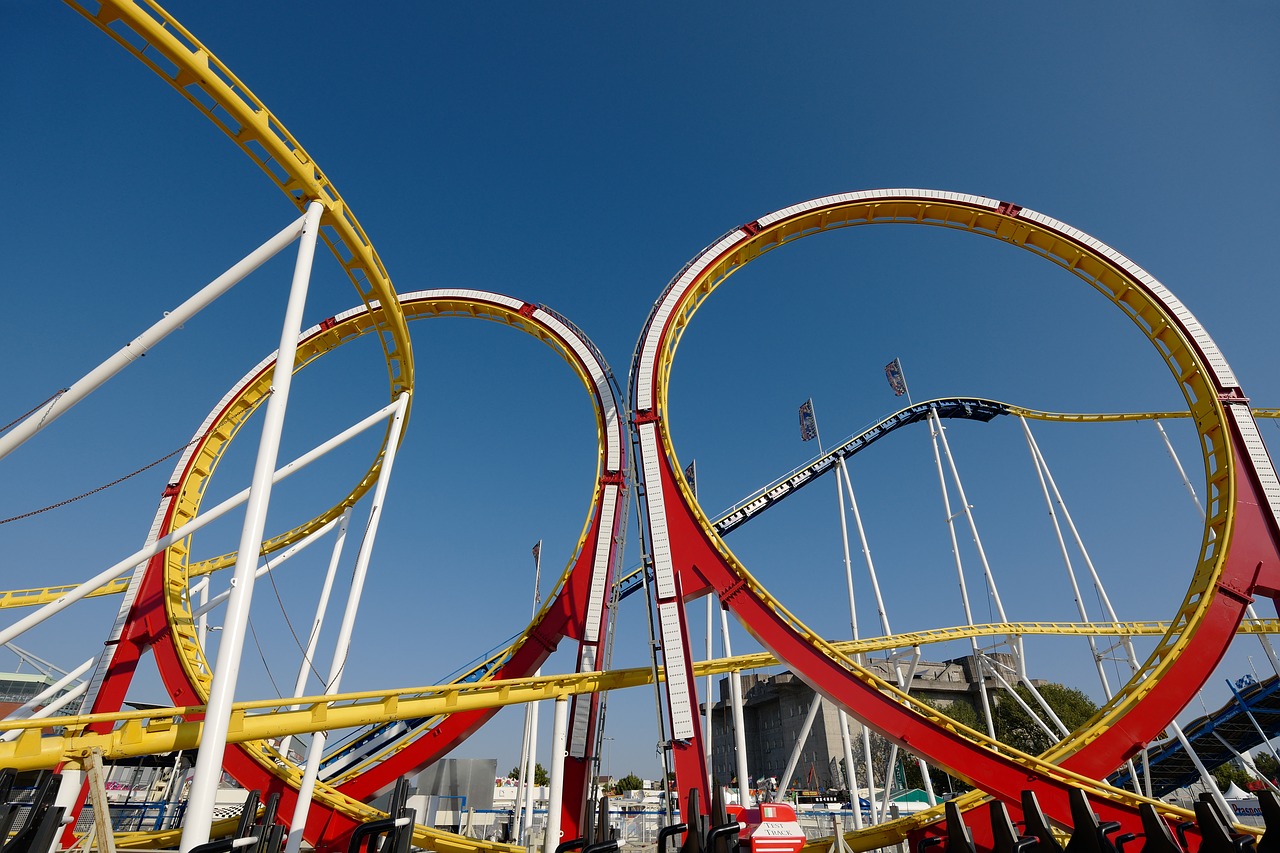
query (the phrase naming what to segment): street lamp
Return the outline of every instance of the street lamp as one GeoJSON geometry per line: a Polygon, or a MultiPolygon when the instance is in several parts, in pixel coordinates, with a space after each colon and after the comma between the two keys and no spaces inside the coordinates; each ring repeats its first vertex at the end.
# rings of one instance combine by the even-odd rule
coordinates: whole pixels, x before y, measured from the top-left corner
{"type": "Polygon", "coordinates": [[[610,756],[609,749],[609,742],[615,741],[615,738],[608,736],[602,736],[601,741],[602,741],[605,761],[605,775],[610,778],[612,783],[610,756]]]}

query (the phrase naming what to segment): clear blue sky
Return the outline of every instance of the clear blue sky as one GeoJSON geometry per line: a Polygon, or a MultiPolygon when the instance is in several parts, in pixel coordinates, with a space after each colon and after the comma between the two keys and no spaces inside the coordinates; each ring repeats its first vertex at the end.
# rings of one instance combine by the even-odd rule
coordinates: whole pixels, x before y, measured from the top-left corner
{"type": "MultiPolygon", "coordinates": [[[[807,4],[790,11],[766,4],[398,4],[367,13],[349,3],[277,4],[173,4],[169,9],[277,114],[340,189],[380,252],[398,290],[475,286],[551,305],[589,333],[624,381],[636,337],[662,287],[699,249],[730,228],[806,198],[872,187],[927,187],[983,194],[1039,210],[1093,234],[1143,265],[1185,302],[1219,343],[1255,404],[1277,406],[1274,250],[1280,15],[1271,4],[807,4]]],[[[813,396],[824,441],[835,441],[896,407],[880,368],[900,356],[915,399],[966,393],[1054,411],[1107,411],[1181,407],[1181,398],[1153,352],[1113,308],[1069,274],[993,241],[923,229],[878,228],[823,235],[767,257],[735,276],[700,312],[677,357],[670,416],[681,461],[697,458],[704,504],[712,513],[809,457],[796,432],[796,406],[813,396]]],[[[7,118],[0,159],[5,186],[3,423],[73,381],[294,217],[293,208],[230,142],[165,84],[68,7],[53,2],[0,7],[0,93],[7,118]]],[[[551,351],[495,325],[438,320],[414,325],[420,389],[344,686],[354,689],[429,684],[516,631],[528,617],[533,542],[544,539],[544,580],[566,561],[579,533],[595,468],[587,397],[551,351]]],[[[111,480],[182,445],[227,388],[276,346],[290,262],[277,260],[3,463],[0,517],[47,505],[111,480]]],[[[1197,517],[1151,425],[1037,428],[1037,434],[1123,618],[1165,618],[1183,594],[1199,536],[1197,517]]],[[[917,426],[859,458],[852,469],[895,630],[962,623],[928,439],[917,426]]],[[[1013,619],[1072,618],[1066,583],[1016,424],[956,425],[949,433],[1003,597],[1013,619]]],[[[168,462],[108,492],[30,521],[0,526],[0,585],[19,588],[86,578],[139,546],[172,466],[168,462]]],[[[792,609],[833,638],[849,633],[833,485],[814,487],[729,540],[748,565],[792,609]]],[[[286,455],[364,414],[386,396],[378,354],[358,347],[306,372],[293,387],[286,455]]],[[[655,776],[652,695],[632,690],[610,700],[608,771],[655,776]]],[[[90,655],[109,627],[115,604],[97,602],[18,643],[67,667],[90,655]]],[[[362,458],[357,453],[280,492],[268,526],[275,530],[337,498],[362,458]]],[[[253,614],[276,683],[291,684],[297,657],[271,586],[261,582],[253,614]]],[[[1099,693],[1080,640],[1031,644],[1031,672],[1099,693]]],[[[312,554],[280,573],[280,598],[294,625],[307,621],[324,557],[312,554]]],[[[354,292],[330,258],[318,264],[307,325],[355,304],[354,292]]],[[[508,712],[458,754],[516,763],[518,714],[508,712]]],[[[633,600],[621,613],[617,665],[644,664],[644,614],[633,600]]],[[[219,495],[242,488],[255,442],[243,437],[211,487],[219,495]]],[[[251,644],[239,696],[259,699],[274,690],[251,644]]],[[[861,631],[878,634],[864,572],[858,568],[861,631]]],[[[1263,662],[1255,642],[1233,653],[1223,677],[1263,662]]],[[[1186,465],[1198,469],[1187,429],[1169,425],[1186,465]]],[[[209,555],[236,536],[225,524],[197,546],[209,555]]],[[[987,618],[974,561],[967,561],[977,618],[987,618]]],[[[141,677],[135,698],[161,701],[159,685],[141,677]]],[[[1215,706],[1226,691],[1216,676],[1204,695],[1215,706]]]]}

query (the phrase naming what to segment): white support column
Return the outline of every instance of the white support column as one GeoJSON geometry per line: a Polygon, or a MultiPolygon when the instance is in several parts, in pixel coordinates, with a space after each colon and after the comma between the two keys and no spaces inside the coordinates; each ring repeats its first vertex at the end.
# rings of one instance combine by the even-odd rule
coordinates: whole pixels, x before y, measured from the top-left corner
{"type": "Polygon", "coordinates": [[[553,738],[550,774],[550,786],[547,821],[544,842],[544,853],[553,853],[560,842],[561,828],[561,813],[563,801],[564,768],[568,739],[568,697],[558,696],[555,701],[553,728],[553,738]]]}
{"type": "MultiPolygon", "coordinates": [[[[744,719],[740,675],[739,671],[733,670],[728,674],[731,704],[734,722],[734,736],[736,759],[736,774],[738,778],[739,804],[745,808],[750,808],[752,804],[750,794],[748,768],[746,754],[745,724],[744,719]]],[[[721,618],[722,646],[726,657],[732,656],[727,613],[727,609],[722,607],[721,618]]]]}
{"type": "Polygon", "coordinates": [[[51,402],[0,437],[0,458],[4,457],[51,423],[162,340],[188,320],[296,239],[303,230],[305,215],[295,221],[174,309],[165,313],[163,318],[67,389],[51,402]]]}
{"type": "MultiPolygon", "coordinates": [[[[706,710],[703,734],[705,747],[705,759],[708,775],[707,792],[714,792],[713,734],[714,675],[706,676],[705,705],[706,710]]],[[[714,653],[714,636],[715,630],[714,607],[714,593],[708,593],[706,597],[706,636],[705,640],[706,660],[712,660],[714,653]]]]}
{"type": "MultiPolygon", "coordinates": [[[[845,766],[846,783],[849,787],[850,803],[853,813],[855,830],[860,830],[864,827],[859,800],[859,789],[856,770],[854,763],[847,715],[843,708],[838,708],[838,723],[840,730],[845,766]]],[[[869,801],[874,800],[874,793],[868,783],[869,801]]],[[[871,818],[874,823],[874,806],[871,813],[871,818]]],[[[870,766],[868,762],[868,771],[870,766]]]]}
{"type": "Polygon", "coordinates": [[[878,577],[872,557],[868,539],[866,535],[855,494],[845,460],[841,458],[839,472],[843,480],[849,496],[849,505],[852,512],[872,586],[882,633],[885,637],[892,634],[887,615],[887,611],[878,581],[878,577]]]}
{"type": "MultiPolygon", "coordinates": [[[[315,653],[326,614],[333,584],[341,557],[353,507],[348,506],[337,521],[338,530],[316,608],[312,626],[299,668],[292,695],[296,698],[305,695],[305,688],[310,672],[314,669],[315,653]]],[[[291,735],[283,738],[279,748],[282,757],[287,760],[293,736],[291,735]]],[[[321,529],[326,531],[333,526],[332,522],[321,529]]],[[[295,704],[290,710],[297,710],[301,707],[295,704]]]]}
{"type": "Polygon", "coordinates": [[[1234,813],[1219,790],[1213,777],[1187,739],[1180,726],[1175,721],[1170,723],[1169,727],[1179,741],[1187,755],[1191,759],[1199,774],[1202,782],[1207,788],[1224,815],[1230,816],[1234,813]]]}
{"type": "Polygon", "coordinates": [[[779,788],[779,797],[784,798],[789,787],[794,773],[823,701],[821,694],[815,694],[788,761],[779,788]]]}
{"type": "MultiPolygon", "coordinates": [[[[520,839],[525,845],[529,844],[534,815],[536,775],[536,763],[540,702],[530,702],[525,705],[525,728],[522,743],[520,781],[517,793],[517,812],[523,804],[523,815],[521,823],[520,839]]],[[[535,579],[531,610],[531,621],[536,618],[540,608],[540,562],[542,539],[533,548],[535,567],[535,579]]],[[[542,673],[540,666],[535,673],[535,677],[540,677],[542,673]]]]}
{"type": "MultiPolygon", "coordinates": [[[[974,625],[965,579],[962,560],[955,531],[950,499],[943,471],[939,446],[939,439],[942,427],[936,412],[931,409],[929,415],[934,459],[944,506],[944,513],[957,573],[963,608],[967,625],[974,625]]],[[[978,680],[979,692],[989,737],[995,738],[993,718],[985,682],[985,668],[983,655],[976,638],[970,638],[971,649],[978,680]]]]}
{"type": "MultiPolygon", "coordinates": [[[[850,615],[851,639],[856,640],[860,639],[857,616],[854,584],[852,576],[850,551],[846,513],[844,507],[844,483],[840,476],[838,470],[836,480],[842,544],[843,563],[846,582],[847,594],[850,615]]],[[[842,457],[837,463],[839,469],[844,469],[844,461],[842,457]]]]}
{"type": "Polygon", "coordinates": [[[180,845],[182,853],[208,841],[215,799],[222,772],[222,763],[252,595],[257,559],[261,546],[291,382],[297,346],[323,206],[317,200],[308,206],[282,329],[270,396],[263,418],[262,429],[235,566],[233,584],[236,588],[230,599],[213,674],[201,743],[197,758],[180,845]]]}
{"type": "Polygon", "coordinates": [[[1232,755],[1242,763],[1247,771],[1272,791],[1280,795],[1280,788],[1267,779],[1265,775],[1259,771],[1253,758],[1247,752],[1241,753],[1215,730],[1211,733],[1232,755]]]}
{"type": "Polygon", "coordinates": [[[1160,434],[1167,451],[1175,466],[1182,482],[1203,519],[1205,511],[1192,484],[1175,451],[1160,420],[1156,419],[1154,423],[1160,434]]]}
{"type": "MultiPolygon", "coordinates": [[[[921,646],[913,646],[912,659],[905,678],[899,665],[893,667],[898,686],[905,693],[910,693],[918,666],[922,656],[921,646]]],[[[933,788],[928,766],[924,759],[917,756],[916,761],[920,771],[930,807],[937,804],[936,795],[933,788]]],[[[889,804],[886,799],[884,808],[887,815],[889,804]]],[[[895,759],[897,748],[896,744],[893,748],[895,759]]]]}
{"type": "MultiPolygon", "coordinates": [[[[73,813],[86,779],[86,771],[69,767],[64,767],[61,774],[55,799],[55,805],[63,808],[65,816],[73,813]]],[[[60,832],[55,837],[47,851],[37,851],[37,853],[56,853],[59,843],[60,832]]]]}
{"type": "MultiPolygon", "coordinates": [[[[539,722],[539,702],[531,702],[526,705],[528,735],[522,760],[527,774],[524,778],[523,796],[524,814],[521,834],[524,843],[528,846],[534,818],[536,779],[536,760],[539,722]]],[[[534,677],[542,675],[540,667],[534,677]]]]}
{"type": "MultiPolygon", "coordinates": [[[[1053,522],[1081,620],[1086,622],[1090,621],[1063,536],[1058,514],[1054,509],[1055,503],[1072,534],[1073,540],[1087,567],[1105,613],[1112,622],[1117,621],[1117,615],[1111,605],[1100,577],[1052,475],[1046,460],[1029,428],[1025,418],[1020,418],[1051,518],[1053,522]]],[[[1115,649],[1116,645],[1100,651],[1095,637],[1089,637],[1088,640],[1104,695],[1109,701],[1113,694],[1103,661],[1105,652],[1115,649]]],[[[1140,667],[1131,638],[1124,638],[1120,644],[1126,650],[1131,673],[1136,673],[1140,667]]],[[[1157,426],[1165,440],[1166,447],[1181,472],[1184,481],[1198,507],[1199,503],[1164,431],[1157,420],[1157,426]]],[[[1143,748],[1141,755],[1144,770],[1145,792],[1148,799],[1152,796],[1149,766],[1149,749],[1143,748]]],[[[1135,767],[1131,759],[1127,764],[1135,792],[1144,793],[1135,767]]],[[[1048,706],[1036,693],[1042,706],[1048,706]]]]}
{"type": "MultiPolygon", "coordinates": [[[[335,518],[278,554],[267,560],[254,571],[255,580],[272,572],[293,557],[305,550],[321,538],[330,532],[338,525],[340,518],[335,518]]],[[[193,617],[205,617],[212,610],[229,599],[234,586],[205,601],[192,611],[193,617]]]]}
{"type": "MultiPolygon", "coordinates": [[[[844,505],[844,482],[837,471],[837,488],[844,563],[849,608],[852,639],[856,640],[860,638],[856,609],[856,603],[852,576],[847,521],[844,505]]],[[[871,763],[870,733],[866,725],[861,725],[861,737],[869,789],[874,785],[874,779],[871,763]]],[[[872,795],[872,822],[880,822],[872,795]]],[[[837,464],[840,469],[844,469],[844,461],[842,457],[837,464]]],[[[859,655],[858,662],[863,664],[863,656],[859,655]]]]}
{"type": "MultiPolygon", "coordinates": [[[[1025,417],[1021,416],[1019,418],[1042,490],[1048,514],[1053,525],[1060,551],[1072,590],[1078,613],[1082,622],[1088,622],[1089,618],[1074,570],[1058,516],[1055,510],[1046,479],[1047,465],[1031,432],[1025,417]]],[[[1090,635],[1087,639],[1094,660],[1094,664],[1106,699],[1110,700],[1112,693],[1103,662],[1103,657],[1098,648],[1096,638],[1090,635]]]]}
{"type": "MultiPolygon", "coordinates": [[[[373,498],[365,533],[361,541],[349,590],[347,603],[339,629],[330,670],[325,685],[325,693],[330,694],[339,692],[370,559],[376,538],[390,477],[399,443],[403,434],[404,420],[409,398],[409,392],[403,392],[397,400],[397,405],[390,429],[381,467],[373,492],[373,498]]],[[[326,740],[326,732],[315,732],[309,745],[303,776],[285,850],[289,853],[298,853],[326,740]]]]}
{"type": "MultiPolygon", "coordinates": [[[[884,817],[878,810],[876,798],[874,794],[874,771],[870,741],[870,733],[868,727],[864,724],[860,724],[864,763],[868,789],[868,799],[872,823],[878,823],[883,821],[884,817]]],[[[886,778],[884,786],[888,787],[888,782],[886,778]]]]}
{"type": "MultiPolygon", "coordinates": [[[[935,410],[932,414],[938,427],[938,436],[947,459],[949,468],[961,503],[961,513],[965,516],[978,557],[983,569],[984,576],[998,616],[1001,622],[1008,621],[976,524],[971,505],[968,500],[945,433],[941,426],[940,420],[935,410]]],[[[1022,655],[1020,639],[1011,637],[1009,644],[1021,662],[1022,655]]]]}
{"type": "MultiPolygon", "coordinates": [[[[1049,708],[1049,715],[1056,726],[1060,729],[1060,733],[1056,733],[1031,707],[1016,691],[1012,685],[1001,675],[997,666],[993,661],[988,661],[991,675],[996,679],[1008,694],[1041,730],[1050,738],[1059,738],[1070,734],[1070,732],[1053,711],[1049,708]]],[[[1044,704],[1047,709],[1047,703],[1044,704]]]]}
{"type": "Polygon", "coordinates": [[[520,759],[516,769],[516,792],[513,804],[513,810],[511,834],[512,840],[518,844],[524,843],[524,821],[525,789],[528,779],[528,748],[530,733],[529,709],[526,704],[521,746],[520,759]]]}
{"type": "MultiPolygon", "coordinates": [[[[193,593],[198,593],[198,600],[200,609],[208,604],[210,583],[211,579],[209,575],[205,575],[194,587],[189,588],[189,596],[193,593]]],[[[202,609],[197,621],[197,639],[202,648],[206,647],[208,630],[208,617],[207,610],[202,609]]]]}

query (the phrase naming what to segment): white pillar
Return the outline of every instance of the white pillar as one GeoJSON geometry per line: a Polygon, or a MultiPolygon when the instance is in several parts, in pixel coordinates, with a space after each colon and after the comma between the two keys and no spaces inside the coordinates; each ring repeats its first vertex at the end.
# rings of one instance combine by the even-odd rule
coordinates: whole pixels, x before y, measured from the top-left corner
{"type": "MultiPolygon", "coordinates": [[[[409,392],[403,392],[397,400],[397,406],[390,428],[380,471],[375,485],[370,515],[357,557],[347,601],[337,638],[329,675],[325,685],[326,695],[339,692],[363,588],[385,500],[386,492],[399,443],[403,433],[404,419],[409,397],[409,392]]],[[[287,853],[295,853],[299,851],[326,738],[326,732],[314,732],[308,749],[304,771],[285,849],[287,853]]]]}
{"type": "MultiPolygon", "coordinates": [[[[292,695],[296,698],[305,694],[305,687],[310,673],[314,665],[315,655],[337,569],[339,564],[352,511],[350,505],[344,511],[338,523],[338,533],[336,537],[318,601],[312,626],[302,658],[292,695]]],[[[287,761],[293,736],[287,736],[282,740],[279,750],[283,758],[287,761]]],[[[300,706],[294,705],[291,710],[297,710],[300,706]]]]}
{"type": "MultiPolygon", "coordinates": [[[[736,759],[736,774],[738,778],[739,804],[744,808],[751,808],[751,801],[746,751],[745,726],[740,676],[736,669],[729,673],[730,698],[734,722],[734,736],[736,759]]],[[[727,615],[727,609],[722,608],[721,615],[722,644],[726,658],[732,656],[727,615]]]]}
{"type": "MultiPolygon", "coordinates": [[[[68,767],[64,767],[60,775],[58,790],[55,796],[55,805],[64,808],[64,815],[71,815],[75,813],[75,806],[85,781],[85,771],[68,767]]],[[[47,853],[55,853],[59,845],[60,832],[54,834],[54,839],[47,853]]]]}
{"type": "MultiPolygon", "coordinates": [[[[944,514],[957,573],[963,608],[967,625],[974,625],[965,579],[962,560],[958,545],[950,499],[943,471],[939,446],[939,439],[942,433],[942,426],[935,410],[931,409],[929,415],[933,453],[944,506],[944,514]]],[[[978,681],[979,693],[988,734],[991,738],[995,737],[993,717],[985,681],[984,657],[976,638],[970,638],[971,648],[978,681]]]]}
{"type": "Polygon", "coordinates": [[[1202,783],[1207,787],[1217,806],[1221,809],[1224,816],[1230,816],[1234,813],[1218,788],[1216,782],[1209,771],[1191,745],[1178,723],[1175,721],[1170,723],[1169,727],[1182,746],[1185,752],[1192,761],[1200,776],[1202,783]]]}
{"type": "MultiPolygon", "coordinates": [[[[840,729],[846,772],[846,782],[849,788],[850,798],[850,804],[853,812],[855,830],[861,830],[863,826],[858,790],[856,770],[854,764],[847,714],[842,707],[838,711],[838,722],[840,729]]],[[[874,809],[874,794],[869,785],[869,799],[873,804],[874,809]]],[[[868,763],[868,776],[870,776],[870,764],[868,763]]],[[[872,816],[874,822],[874,810],[872,816]]]]}
{"type": "Polygon", "coordinates": [[[805,720],[801,728],[785,769],[779,787],[779,798],[785,798],[785,792],[789,787],[804,746],[809,737],[818,712],[821,708],[823,700],[821,695],[815,693],[805,720]]]}
{"type": "MultiPolygon", "coordinates": [[[[209,599],[209,590],[211,579],[210,575],[205,575],[195,586],[189,589],[188,595],[194,592],[198,593],[198,600],[200,608],[207,604],[209,599]]],[[[208,623],[208,616],[207,611],[202,610],[197,620],[197,637],[199,645],[203,648],[207,645],[208,623]]]]}
{"type": "MultiPolygon", "coordinates": [[[[715,790],[713,755],[713,730],[714,676],[709,674],[706,678],[705,707],[706,709],[703,735],[705,744],[705,758],[708,775],[708,786],[706,790],[710,793],[715,790]]],[[[713,593],[708,593],[706,597],[706,636],[705,640],[706,658],[709,662],[713,657],[714,625],[713,593]]]]}
{"type": "MultiPolygon", "coordinates": [[[[521,832],[524,843],[528,844],[534,817],[536,781],[536,763],[539,717],[539,702],[530,702],[526,707],[528,731],[527,745],[522,762],[528,767],[523,790],[524,804],[524,814],[521,832]]],[[[541,668],[535,673],[535,677],[541,676],[541,668]]]]}
{"type": "Polygon", "coordinates": [[[261,546],[298,341],[323,206],[317,201],[309,204],[302,233],[273,376],[273,390],[267,405],[239,544],[233,582],[236,589],[230,599],[212,680],[201,742],[179,848],[185,853],[208,841],[215,799],[222,772],[222,763],[248,618],[258,554],[261,546]]]}
{"type": "Polygon", "coordinates": [[[553,853],[560,842],[561,828],[561,812],[563,800],[564,765],[568,739],[568,697],[559,695],[555,701],[548,812],[544,842],[544,853],[553,853]]]}

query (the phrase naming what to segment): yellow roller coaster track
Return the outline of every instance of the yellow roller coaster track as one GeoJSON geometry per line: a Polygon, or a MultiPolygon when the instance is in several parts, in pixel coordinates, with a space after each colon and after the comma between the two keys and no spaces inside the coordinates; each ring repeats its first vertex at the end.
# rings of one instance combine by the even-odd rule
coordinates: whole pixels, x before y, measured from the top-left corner
{"type": "MultiPolygon", "coordinates": [[[[464,317],[494,322],[527,334],[547,345],[569,365],[589,394],[596,392],[594,382],[574,353],[539,320],[521,313],[522,302],[505,297],[495,297],[513,303],[509,306],[494,302],[494,295],[468,289],[406,293],[399,303],[404,316],[411,320],[441,317],[464,317]]],[[[172,490],[177,510],[185,517],[194,518],[220,458],[248,414],[270,396],[270,371],[264,369],[270,358],[239,383],[200,430],[206,438],[197,446],[196,457],[172,490]]],[[[227,565],[223,557],[189,564],[190,540],[182,540],[166,550],[165,608],[170,631],[188,681],[202,699],[208,696],[212,669],[199,642],[189,594],[190,579],[227,565]]],[[[304,333],[300,339],[294,368],[297,372],[334,349],[376,329],[378,311],[356,309],[337,316],[304,333]]],[[[495,654],[490,660],[506,658],[527,642],[531,631],[562,590],[584,544],[596,508],[602,497],[601,469],[605,456],[606,433],[610,430],[599,407],[595,405],[598,449],[596,478],[583,527],[566,567],[533,623],[508,648],[495,654]]],[[[250,747],[249,754],[271,772],[295,783],[299,777],[291,766],[267,744],[250,747]]],[[[351,778],[372,762],[401,747],[399,741],[344,772],[341,776],[328,780],[327,791],[351,778]]],[[[417,732],[437,722],[432,714],[417,728],[417,732]]],[[[434,713],[450,713],[464,708],[448,708],[434,713]]]]}
{"type": "MultiPolygon", "coordinates": [[[[593,692],[617,690],[652,684],[652,670],[648,667],[594,672],[318,696],[260,700],[236,703],[228,741],[237,743],[433,716],[471,709],[502,707],[593,692]],[[305,705],[300,711],[287,710],[293,704],[305,705]]],[[[95,747],[102,750],[104,758],[111,760],[198,747],[202,723],[186,719],[202,715],[203,705],[28,720],[0,721],[0,731],[15,730],[23,732],[16,740],[0,743],[0,765],[25,770],[48,768],[62,762],[80,762],[95,747]],[[83,731],[94,722],[120,723],[113,731],[101,735],[83,731]],[[42,736],[40,731],[53,727],[64,729],[62,734],[42,736]]],[[[1166,622],[1059,622],[993,623],[951,627],[831,644],[840,653],[850,655],[927,645],[976,637],[1005,635],[1162,636],[1171,626],[1166,622]]],[[[693,673],[699,677],[778,665],[777,659],[765,652],[697,662],[693,673]]],[[[1280,634],[1280,618],[1242,621],[1238,632],[1252,634],[1280,634]]]]}
{"type": "MultiPolygon", "coordinates": [[[[279,759],[264,741],[288,735],[434,717],[471,708],[491,708],[603,690],[615,690],[652,684],[652,669],[646,668],[415,688],[400,691],[351,693],[294,700],[265,700],[235,704],[228,741],[239,743],[258,741],[263,760],[279,759]],[[299,703],[307,707],[291,712],[286,706],[299,703]]],[[[96,747],[110,760],[198,747],[202,724],[188,718],[202,715],[203,705],[25,721],[0,722],[0,730],[21,730],[17,740],[0,744],[0,765],[22,770],[49,768],[63,762],[77,764],[96,747]],[[85,728],[101,720],[119,724],[108,734],[85,734],[85,728]],[[42,728],[62,727],[62,735],[41,736],[42,728]]],[[[1162,636],[1170,626],[1164,622],[1083,623],[1041,622],[1033,623],[998,623],[951,627],[833,644],[842,654],[851,655],[984,636],[1009,635],[1162,636]]],[[[932,812],[865,830],[849,838],[859,851],[885,846],[935,817],[932,812]]],[[[699,677],[777,665],[777,659],[765,652],[695,663],[694,674],[699,677]]],[[[507,845],[477,842],[419,826],[414,843],[440,850],[509,850],[507,845]]],[[[317,793],[335,802],[348,814],[364,821],[383,814],[341,794],[322,782],[317,793]]],[[[166,847],[177,835],[162,832],[121,834],[118,843],[134,847],[166,847]]],[[[1240,633],[1280,633],[1280,620],[1249,620],[1240,625],[1240,633]]],[[[233,829],[234,820],[213,827],[215,837],[233,829]]],[[[1161,804],[1162,812],[1183,819],[1188,814],[1161,804]]],[[[297,769],[282,766],[280,771],[296,783],[297,769]]],[[[981,794],[967,795],[976,804],[981,794]]]]}
{"type": "MultiPolygon", "coordinates": [[[[377,332],[386,358],[392,400],[413,387],[414,372],[411,339],[391,281],[379,256],[350,209],[325,174],[274,114],[209,50],[157,3],[102,0],[93,7],[71,0],[65,1],[168,83],[220,129],[272,180],[299,210],[303,210],[315,200],[324,206],[320,235],[344,269],[366,307],[381,303],[391,307],[379,317],[377,332]]],[[[371,489],[381,465],[382,453],[378,453],[371,467],[345,499],[315,519],[263,543],[264,553],[273,553],[323,526],[371,489]]]]}

